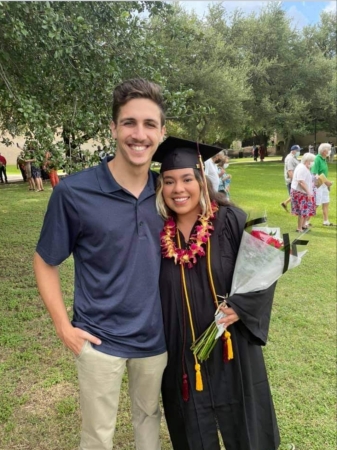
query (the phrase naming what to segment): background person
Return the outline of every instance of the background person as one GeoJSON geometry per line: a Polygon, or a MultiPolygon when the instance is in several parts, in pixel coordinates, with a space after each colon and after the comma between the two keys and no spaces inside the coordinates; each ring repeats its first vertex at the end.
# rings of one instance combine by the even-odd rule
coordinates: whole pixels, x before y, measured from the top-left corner
{"type": "Polygon", "coordinates": [[[293,145],[290,150],[289,154],[286,157],[284,163],[284,177],[288,192],[289,196],[286,200],[280,203],[285,211],[289,212],[287,206],[291,201],[291,195],[290,195],[292,179],[293,179],[293,174],[295,169],[299,163],[298,157],[300,156],[300,151],[301,149],[299,145],[293,145]]]}
{"type": "Polygon", "coordinates": [[[163,97],[159,86],[142,79],[127,80],[115,88],[113,96],[113,119],[110,129],[117,145],[115,158],[64,178],[55,188],[51,196],[34,259],[35,272],[40,293],[54,323],[58,336],[75,356],[79,379],[82,416],[81,450],[111,450],[117,415],[120,389],[124,372],[127,367],[132,410],[132,420],[137,450],[160,450],[159,434],[161,417],[159,399],[162,376],[167,360],[158,281],[161,260],[159,236],[163,223],[155,209],[155,187],[157,175],[149,170],[152,157],[165,133],[163,97]],[[73,253],[75,268],[74,317],[69,321],[62,295],[57,266],[73,253]]]}
{"type": "Polygon", "coordinates": [[[52,188],[53,188],[59,183],[59,179],[57,171],[57,159],[53,154],[51,151],[47,151],[45,155],[44,166],[48,172],[49,176],[49,178],[52,188]]]}
{"type": "Polygon", "coordinates": [[[219,187],[219,183],[220,183],[218,172],[218,168],[217,164],[222,161],[223,155],[223,153],[218,151],[218,153],[211,158],[205,161],[205,173],[208,177],[210,181],[215,192],[217,192],[219,187]]]}
{"type": "Polygon", "coordinates": [[[295,167],[291,185],[291,195],[292,213],[298,217],[296,231],[301,233],[308,230],[307,220],[316,214],[316,208],[313,187],[313,178],[310,169],[313,165],[315,157],[312,153],[305,153],[302,157],[301,162],[295,167]]]}
{"type": "Polygon", "coordinates": [[[323,226],[334,226],[334,224],[329,221],[329,211],[330,195],[329,191],[334,182],[328,181],[328,166],[327,161],[330,155],[331,149],[331,145],[328,143],[321,143],[318,149],[318,153],[315,158],[311,171],[315,175],[319,175],[323,174],[326,179],[322,185],[316,189],[316,205],[318,206],[322,205],[323,221],[323,226]]]}
{"type": "Polygon", "coordinates": [[[18,155],[16,162],[16,168],[20,170],[24,182],[28,181],[27,180],[27,175],[26,177],[25,167],[24,156],[22,152],[18,155]]]}
{"type": "Polygon", "coordinates": [[[31,159],[31,172],[32,178],[34,181],[36,188],[36,192],[39,192],[44,191],[42,177],[40,166],[40,163],[37,157],[33,157],[33,159],[31,159]]]}
{"type": "Polygon", "coordinates": [[[332,163],[334,162],[334,158],[336,153],[336,149],[335,144],[334,145],[331,141],[330,146],[331,144],[331,152],[329,158],[329,162],[332,163]]]}
{"type": "Polygon", "coordinates": [[[267,154],[267,150],[264,144],[261,144],[259,150],[260,161],[263,162],[264,159],[267,154]]]}
{"type": "Polygon", "coordinates": [[[24,168],[26,176],[29,186],[29,190],[35,191],[35,183],[33,178],[32,177],[31,164],[34,160],[33,156],[32,158],[32,154],[29,144],[27,147],[26,143],[24,148],[22,148],[17,142],[17,147],[21,149],[22,151],[22,155],[23,159],[22,160],[24,163],[24,168]]]}
{"type": "Polygon", "coordinates": [[[8,183],[6,168],[7,162],[5,157],[0,153],[0,182],[3,183],[8,183]]]}
{"type": "MultiPolygon", "coordinates": [[[[204,179],[199,170],[200,166],[196,143],[176,138],[168,138],[158,149],[152,160],[162,162],[157,190],[157,210],[166,221],[162,235],[162,248],[163,256],[160,279],[160,286],[166,339],[168,350],[168,365],[164,373],[162,388],[162,398],[173,450],[220,450],[218,431],[227,450],[276,450],[279,445],[279,435],[261,347],[266,343],[275,285],[265,291],[233,295],[227,299],[226,318],[222,319],[231,333],[235,359],[225,362],[223,352],[223,342],[220,338],[209,358],[199,365],[190,348],[195,338],[201,335],[212,322],[218,301],[217,294],[224,296],[230,292],[234,267],[246,219],[245,213],[232,205],[220,194],[213,191],[209,182],[212,212],[207,208],[208,192],[204,179]],[[205,233],[210,235],[203,240],[205,233]]],[[[199,150],[206,160],[218,149],[199,143],[199,150]]]]}
{"type": "Polygon", "coordinates": [[[253,153],[254,161],[256,161],[257,162],[259,154],[259,149],[258,145],[255,144],[253,147],[253,153]]]}
{"type": "Polygon", "coordinates": [[[218,164],[218,171],[219,179],[220,179],[218,191],[224,193],[228,201],[229,199],[230,201],[230,188],[231,180],[232,176],[231,175],[227,173],[227,169],[229,166],[229,160],[228,156],[225,156],[222,162],[218,164]]]}

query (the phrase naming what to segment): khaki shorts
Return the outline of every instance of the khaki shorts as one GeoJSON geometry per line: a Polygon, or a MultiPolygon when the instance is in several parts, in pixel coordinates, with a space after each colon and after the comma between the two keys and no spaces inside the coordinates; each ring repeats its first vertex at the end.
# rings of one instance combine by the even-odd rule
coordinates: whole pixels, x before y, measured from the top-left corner
{"type": "Polygon", "coordinates": [[[323,183],[316,191],[316,205],[318,206],[322,204],[326,204],[330,202],[330,197],[328,187],[324,184],[323,183]]]}

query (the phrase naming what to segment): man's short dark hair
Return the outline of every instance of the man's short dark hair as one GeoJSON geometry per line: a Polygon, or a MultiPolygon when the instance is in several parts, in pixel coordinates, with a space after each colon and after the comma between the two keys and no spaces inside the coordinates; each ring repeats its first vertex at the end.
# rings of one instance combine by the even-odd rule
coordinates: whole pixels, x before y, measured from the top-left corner
{"type": "Polygon", "coordinates": [[[114,90],[113,94],[112,117],[114,122],[117,123],[120,108],[133,99],[148,99],[157,104],[160,110],[161,118],[161,125],[163,126],[165,122],[165,116],[164,99],[163,99],[161,87],[155,83],[149,81],[141,78],[134,78],[126,81],[118,85],[114,90]]]}

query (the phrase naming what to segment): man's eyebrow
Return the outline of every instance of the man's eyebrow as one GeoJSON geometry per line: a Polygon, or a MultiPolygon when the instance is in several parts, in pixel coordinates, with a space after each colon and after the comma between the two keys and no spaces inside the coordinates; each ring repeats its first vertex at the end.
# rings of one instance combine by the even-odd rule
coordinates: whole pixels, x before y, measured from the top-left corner
{"type": "MultiPolygon", "coordinates": [[[[161,122],[157,120],[152,118],[147,118],[143,120],[145,121],[143,122],[150,122],[155,124],[159,124],[161,122]]],[[[121,122],[130,121],[136,121],[137,119],[133,117],[126,117],[122,119],[121,118],[121,122]]]]}
{"type": "Polygon", "coordinates": [[[126,117],[122,119],[121,118],[121,122],[130,121],[135,121],[136,119],[132,117],[126,117]]]}
{"type": "Polygon", "coordinates": [[[144,121],[150,123],[156,124],[160,124],[160,121],[156,120],[157,119],[147,118],[149,119],[145,119],[144,121]]]}

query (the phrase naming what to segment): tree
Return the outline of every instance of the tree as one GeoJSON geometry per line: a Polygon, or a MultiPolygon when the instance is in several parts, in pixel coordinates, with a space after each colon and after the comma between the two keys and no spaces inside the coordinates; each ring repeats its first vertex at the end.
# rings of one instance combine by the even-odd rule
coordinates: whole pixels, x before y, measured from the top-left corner
{"type": "Polygon", "coordinates": [[[2,2],[0,7],[0,93],[2,100],[0,111],[0,124],[1,130],[10,132],[13,136],[24,131],[43,146],[50,146],[56,133],[60,136],[69,154],[78,151],[80,144],[95,136],[105,141],[109,139],[109,123],[111,119],[111,94],[114,86],[125,78],[141,76],[157,81],[163,81],[160,71],[165,62],[155,41],[147,39],[145,28],[147,17],[159,13],[163,16],[169,12],[170,7],[160,2],[2,2]],[[156,65],[151,63],[156,60],[156,65]]]}
{"type": "MultiPolygon", "coordinates": [[[[286,150],[294,134],[307,134],[313,122],[313,112],[322,104],[321,113],[325,118],[329,117],[330,102],[326,101],[326,108],[322,105],[331,91],[333,76],[331,63],[319,47],[316,52],[306,51],[307,41],[299,32],[293,29],[284,11],[279,4],[268,4],[257,17],[254,13],[246,18],[238,13],[233,16],[231,28],[226,30],[226,35],[230,34],[240,57],[250,66],[248,81],[252,95],[244,105],[247,115],[247,131],[255,135],[262,141],[266,141],[270,135],[276,131],[284,137],[286,150]]],[[[241,62],[233,60],[233,65],[241,62]]]]}
{"type": "Polygon", "coordinates": [[[152,23],[152,33],[159,41],[171,66],[164,67],[164,75],[167,79],[169,88],[173,91],[180,89],[190,91],[186,104],[185,115],[179,117],[179,125],[175,122],[169,124],[169,129],[174,130],[176,134],[193,139],[216,143],[231,142],[235,136],[240,134],[244,118],[243,101],[249,97],[249,91],[246,87],[245,80],[246,74],[244,66],[238,67],[232,67],[229,56],[233,50],[232,46],[228,47],[217,30],[213,28],[211,23],[207,23],[200,19],[195,14],[190,15],[177,6],[165,22],[159,17],[155,17],[152,23]]]}
{"type": "MultiPolygon", "coordinates": [[[[311,121],[309,127],[311,132],[322,130],[329,132],[333,135],[337,136],[337,116],[336,112],[337,98],[336,88],[337,84],[336,66],[337,60],[336,51],[337,29],[337,19],[336,14],[326,12],[322,12],[319,23],[313,26],[306,27],[303,31],[303,43],[304,51],[312,66],[312,76],[321,80],[325,78],[319,89],[315,91],[315,96],[310,103],[309,116],[311,121]]],[[[311,91],[311,84],[308,84],[308,91],[311,91]]]]}

